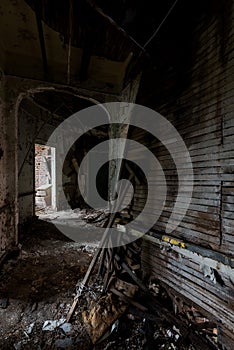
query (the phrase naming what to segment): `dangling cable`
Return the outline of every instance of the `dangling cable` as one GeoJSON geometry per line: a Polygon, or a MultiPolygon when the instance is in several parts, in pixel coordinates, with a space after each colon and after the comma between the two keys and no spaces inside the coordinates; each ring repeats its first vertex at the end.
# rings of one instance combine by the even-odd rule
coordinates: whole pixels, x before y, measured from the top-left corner
{"type": "Polygon", "coordinates": [[[69,36],[68,49],[68,53],[67,70],[67,84],[70,84],[71,74],[71,55],[72,39],[73,21],[73,0],[70,0],[69,5],[69,36]]]}
{"type": "Polygon", "coordinates": [[[145,48],[153,39],[159,31],[164,23],[167,19],[170,14],[178,1],[179,0],[175,0],[175,1],[169,10],[166,15],[163,19],[162,21],[159,25],[156,30],[153,34],[144,45],[143,47],[145,50],[145,48]]]}

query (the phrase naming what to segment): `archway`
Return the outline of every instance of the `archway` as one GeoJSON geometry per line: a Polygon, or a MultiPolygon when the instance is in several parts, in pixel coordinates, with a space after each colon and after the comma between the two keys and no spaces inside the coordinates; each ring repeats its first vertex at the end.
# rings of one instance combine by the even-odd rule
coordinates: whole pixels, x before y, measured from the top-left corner
{"type": "MultiPolygon", "coordinates": [[[[19,166],[18,177],[19,209],[19,225],[23,225],[35,216],[35,199],[37,194],[38,186],[35,179],[35,145],[38,144],[45,149],[47,141],[52,133],[61,122],[76,112],[98,103],[92,99],[53,89],[45,89],[45,91],[40,91],[25,95],[19,103],[18,112],[18,162],[19,166]]],[[[49,204],[53,210],[62,210],[79,208],[85,205],[80,197],[77,188],[77,174],[79,163],[84,155],[92,145],[100,141],[100,139],[107,137],[108,133],[108,129],[104,127],[99,130],[95,130],[90,133],[85,134],[83,138],[74,144],[68,153],[64,163],[59,171],[62,171],[64,180],[62,188],[52,195],[49,204]],[[60,201],[60,195],[59,191],[64,191],[67,202],[65,204],[60,201]]],[[[56,145],[52,145],[49,156],[45,161],[53,158],[54,164],[56,161],[56,145]]],[[[49,176],[56,179],[57,166],[49,164],[50,172],[49,176]]],[[[50,185],[51,180],[46,183],[50,185]]],[[[51,186],[47,186],[46,191],[51,186]]]]}

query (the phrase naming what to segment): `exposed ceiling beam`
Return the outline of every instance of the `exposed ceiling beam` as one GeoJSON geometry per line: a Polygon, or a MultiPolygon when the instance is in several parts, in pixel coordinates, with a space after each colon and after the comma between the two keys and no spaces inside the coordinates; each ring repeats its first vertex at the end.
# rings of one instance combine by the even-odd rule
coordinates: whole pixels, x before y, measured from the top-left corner
{"type": "Polygon", "coordinates": [[[96,4],[94,0],[86,0],[87,3],[98,13],[110,24],[114,27],[120,32],[137,46],[140,50],[140,52],[144,53],[147,56],[149,56],[144,47],[141,45],[134,39],[121,27],[110,17],[104,13],[102,9],[96,4]]]}

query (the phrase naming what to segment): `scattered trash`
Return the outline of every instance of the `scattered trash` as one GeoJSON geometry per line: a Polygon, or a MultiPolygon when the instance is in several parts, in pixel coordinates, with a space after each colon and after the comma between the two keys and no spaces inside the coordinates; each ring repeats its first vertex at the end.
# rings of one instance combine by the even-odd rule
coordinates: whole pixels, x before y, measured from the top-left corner
{"type": "Polygon", "coordinates": [[[33,328],[35,324],[35,322],[32,323],[25,329],[25,333],[28,335],[32,333],[33,328]]]}
{"type": "Polygon", "coordinates": [[[119,320],[116,320],[111,327],[110,330],[107,331],[97,342],[98,345],[100,343],[110,336],[113,332],[113,331],[117,331],[119,323],[119,320]]]}
{"type": "Polygon", "coordinates": [[[63,324],[59,327],[66,333],[70,333],[72,329],[72,327],[71,323],[67,323],[67,322],[63,324]]]}
{"type": "Polygon", "coordinates": [[[34,303],[33,304],[31,308],[31,312],[34,312],[37,308],[38,304],[36,302],[34,303]]]}
{"type": "Polygon", "coordinates": [[[62,318],[58,320],[46,320],[43,325],[42,330],[45,331],[53,331],[53,330],[61,325],[66,322],[66,319],[64,318],[62,318]]]}
{"type": "Polygon", "coordinates": [[[99,299],[98,303],[91,302],[91,308],[90,312],[86,311],[82,312],[82,316],[84,323],[87,327],[88,332],[90,335],[93,344],[95,344],[111,326],[115,320],[119,318],[125,311],[128,305],[124,303],[117,299],[117,300],[114,299],[112,294],[108,292],[108,294],[99,299]]]}
{"type": "MultiPolygon", "coordinates": [[[[187,304],[185,300],[164,287],[155,279],[147,283],[144,278],[149,293],[155,301],[155,306],[141,286],[141,274],[134,270],[135,265],[138,270],[137,247],[131,249],[124,254],[117,254],[121,259],[113,261],[117,268],[106,288],[104,288],[102,279],[97,277],[97,267],[90,276],[90,281],[86,284],[71,323],[65,321],[71,306],[72,293],[76,295],[74,287],[80,288],[90,259],[89,254],[94,253],[95,246],[71,242],[47,239],[44,242],[39,234],[31,238],[28,247],[24,252],[14,269],[14,273],[10,270],[4,270],[4,282],[0,302],[0,309],[8,304],[8,295],[10,299],[10,306],[7,310],[9,317],[5,318],[5,311],[2,312],[1,335],[5,343],[1,344],[0,348],[17,350],[32,349],[92,349],[94,343],[96,350],[128,349],[135,350],[151,349],[166,350],[195,350],[190,341],[196,346],[196,340],[203,345],[201,338],[205,339],[205,347],[211,341],[215,350],[219,337],[216,324],[211,322],[201,314],[201,310],[187,304]],[[22,288],[18,289],[19,298],[14,299],[15,285],[20,286],[22,281],[22,288]],[[123,261],[129,267],[130,273],[122,266],[123,261]],[[109,293],[111,287],[115,289],[116,294],[109,293]],[[32,268],[35,264],[36,268],[32,277],[32,268]],[[32,250],[33,239],[36,245],[32,250]],[[177,305],[175,313],[173,304],[177,305]]],[[[96,222],[103,217],[93,213],[90,221],[96,222]]],[[[212,274],[211,270],[204,268],[204,273],[212,274]]]]}
{"type": "Polygon", "coordinates": [[[172,337],[172,333],[171,330],[168,330],[167,329],[166,334],[168,337],[172,337]]]}
{"type": "Polygon", "coordinates": [[[172,327],[173,331],[175,331],[180,337],[181,335],[180,330],[174,325],[173,324],[173,329],[172,327]]]}
{"type": "Polygon", "coordinates": [[[158,284],[150,282],[149,285],[149,290],[153,292],[155,295],[156,297],[159,293],[159,291],[160,289],[158,284]]]}

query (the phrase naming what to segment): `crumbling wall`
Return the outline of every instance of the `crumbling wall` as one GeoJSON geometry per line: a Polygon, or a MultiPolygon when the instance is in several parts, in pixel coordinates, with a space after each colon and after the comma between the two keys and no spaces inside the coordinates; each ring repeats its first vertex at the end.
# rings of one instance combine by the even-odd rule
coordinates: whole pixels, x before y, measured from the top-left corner
{"type": "MultiPolygon", "coordinates": [[[[20,78],[8,76],[3,74],[1,77],[1,155],[1,175],[0,187],[1,201],[0,205],[1,225],[0,231],[1,247],[1,251],[0,256],[2,256],[18,244],[18,229],[19,217],[21,222],[33,214],[34,169],[34,142],[35,134],[37,134],[39,125],[42,121],[41,114],[36,122],[37,114],[32,118],[33,114],[29,110],[27,115],[20,108],[23,98],[31,93],[41,91],[40,88],[51,89],[51,87],[47,87],[47,83],[40,83],[36,81],[20,78]]],[[[51,130],[48,126],[44,131],[44,137],[48,136],[51,130]]]]}
{"type": "Polygon", "coordinates": [[[18,119],[18,164],[19,168],[18,173],[18,197],[20,210],[19,211],[19,223],[23,224],[29,217],[34,215],[34,181],[33,176],[30,175],[34,173],[34,141],[33,137],[36,131],[36,120],[32,118],[30,114],[26,114],[21,110],[19,110],[18,119]]]}
{"type": "Polygon", "coordinates": [[[17,145],[16,141],[17,137],[17,120],[15,110],[16,100],[16,96],[13,89],[8,85],[5,77],[1,74],[0,81],[0,128],[1,132],[0,137],[0,212],[0,238],[1,244],[0,257],[10,249],[17,243],[17,232],[16,228],[17,224],[17,145]]]}
{"type": "Polygon", "coordinates": [[[50,182],[50,177],[51,179],[50,173],[46,160],[50,155],[50,147],[37,144],[35,144],[35,188],[37,188],[41,186],[42,185],[49,184],[50,182]]]}
{"type": "MultiPolygon", "coordinates": [[[[33,149],[35,148],[30,146],[36,142],[42,143],[46,140],[60,121],[54,122],[48,119],[48,113],[41,113],[37,106],[31,104],[30,109],[26,108],[24,112],[21,108],[20,110],[22,100],[42,91],[50,91],[51,89],[66,90],[63,86],[57,85],[52,86],[47,83],[26,79],[8,76],[1,72],[0,83],[0,121],[1,125],[0,142],[0,234],[1,247],[0,256],[1,257],[14,246],[18,244],[18,235],[19,205],[20,203],[21,222],[33,215],[33,186],[34,172],[33,149]],[[18,134],[18,128],[20,129],[18,134]]],[[[101,98],[104,100],[105,94],[95,92],[91,92],[89,97],[94,100],[101,98]]],[[[70,88],[69,92],[86,97],[87,93],[81,89],[74,89],[70,88]]]]}
{"type": "Polygon", "coordinates": [[[79,88],[70,87],[33,80],[5,75],[1,75],[0,98],[1,128],[0,159],[1,174],[0,175],[0,223],[1,255],[18,243],[18,222],[23,223],[34,215],[34,143],[45,144],[53,131],[65,118],[57,115],[53,115],[33,102],[33,97],[40,93],[45,93],[48,91],[54,91],[63,94],[69,94],[78,98],[85,98],[90,104],[99,102],[101,103],[121,100],[127,96],[130,99],[133,89],[127,87],[123,94],[116,95],[79,88]]]}
{"type": "Polygon", "coordinates": [[[45,145],[49,137],[58,123],[47,111],[39,109],[33,102],[26,98],[22,100],[22,101],[19,107],[18,116],[18,157],[19,169],[18,174],[19,218],[19,223],[20,225],[25,223],[34,216],[35,212],[35,143],[38,142],[45,145]]]}

